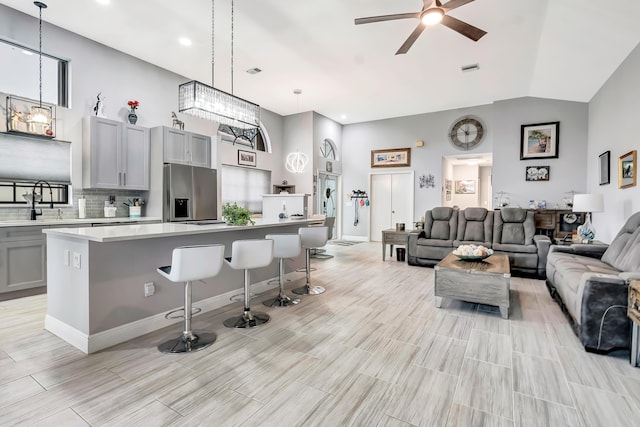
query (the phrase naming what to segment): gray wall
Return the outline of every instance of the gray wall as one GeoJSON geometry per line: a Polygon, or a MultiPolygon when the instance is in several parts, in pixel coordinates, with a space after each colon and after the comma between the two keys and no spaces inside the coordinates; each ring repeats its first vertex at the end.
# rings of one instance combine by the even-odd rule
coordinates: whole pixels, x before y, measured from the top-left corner
{"type": "Polygon", "coordinates": [[[632,150],[640,149],[637,136],[634,131],[640,115],[640,87],[637,82],[640,71],[640,44],[631,53],[592,99],[589,104],[588,148],[586,160],[586,188],[589,193],[604,193],[605,212],[593,214],[593,223],[596,230],[596,238],[609,243],[631,214],[640,210],[640,186],[623,189],[618,189],[618,157],[632,150]],[[599,155],[607,150],[611,150],[611,184],[599,186],[599,155]]]}

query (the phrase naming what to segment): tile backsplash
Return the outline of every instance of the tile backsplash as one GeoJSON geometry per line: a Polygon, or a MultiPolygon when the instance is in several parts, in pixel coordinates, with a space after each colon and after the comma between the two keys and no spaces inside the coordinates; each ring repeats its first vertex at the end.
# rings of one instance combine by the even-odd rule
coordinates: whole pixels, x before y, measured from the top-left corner
{"type": "MultiPolygon", "coordinates": [[[[133,198],[146,199],[148,192],[142,191],[105,190],[97,189],[77,189],[73,188],[73,200],[70,200],[71,206],[67,205],[62,206],[54,205],[54,209],[49,209],[46,202],[48,194],[45,194],[45,203],[38,205],[38,209],[42,208],[43,215],[38,217],[44,219],[56,219],[58,214],[58,208],[60,208],[62,214],[62,218],[78,218],[78,204],[77,200],[83,196],[86,200],[86,218],[104,218],[104,202],[109,200],[109,196],[115,196],[116,217],[129,217],[128,207],[124,205],[128,200],[133,198]]],[[[0,220],[16,220],[29,219],[30,215],[30,208],[26,203],[19,207],[15,206],[3,207],[0,208],[0,220]]],[[[142,216],[146,216],[145,205],[142,208],[142,216]]]]}

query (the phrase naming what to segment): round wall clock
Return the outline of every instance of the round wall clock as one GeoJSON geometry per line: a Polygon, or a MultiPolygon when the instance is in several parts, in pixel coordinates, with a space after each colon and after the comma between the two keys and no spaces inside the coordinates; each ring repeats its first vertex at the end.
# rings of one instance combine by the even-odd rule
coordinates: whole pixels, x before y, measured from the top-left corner
{"type": "Polygon", "coordinates": [[[470,116],[465,116],[454,122],[449,131],[449,138],[451,143],[458,149],[467,150],[471,149],[479,145],[483,139],[485,131],[484,126],[478,118],[470,116]]]}

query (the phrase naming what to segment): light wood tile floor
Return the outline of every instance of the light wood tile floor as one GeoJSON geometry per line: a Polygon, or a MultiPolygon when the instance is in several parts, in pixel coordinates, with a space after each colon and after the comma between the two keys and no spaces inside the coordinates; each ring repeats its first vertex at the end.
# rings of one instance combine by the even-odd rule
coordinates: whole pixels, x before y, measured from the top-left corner
{"type": "MultiPolygon", "coordinates": [[[[393,259],[381,260],[379,244],[363,243],[352,246],[327,245],[333,259],[313,260],[312,281],[328,288],[324,295],[303,297],[299,305],[289,308],[266,308],[259,303],[274,291],[253,300],[253,305],[271,314],[271,323],[252,330],[225,329],[222,320],[241,311],[239,303],[194,318],[195,329],[209,329],[219,335],[215,345],[203,351],[180,356],[160,354],[155,345],[180,332],[180,324],[88,356],[43,330],[46,295],[0,302],[0,425],[77,426],[159,426],[163,425],[250,426],[635,426],[640,425],[640,369],[630,367],[627,352],[606,356],[585,353],[558,307],[549,296],[543,281],[512,277],[510,319],[502,319],[496,307],[446,300],[440,310],[433,305],[433,270],[400,263],[393,259]]],[[[287,284],[287,290],[300,285],[299,281],[287,284]]]]}

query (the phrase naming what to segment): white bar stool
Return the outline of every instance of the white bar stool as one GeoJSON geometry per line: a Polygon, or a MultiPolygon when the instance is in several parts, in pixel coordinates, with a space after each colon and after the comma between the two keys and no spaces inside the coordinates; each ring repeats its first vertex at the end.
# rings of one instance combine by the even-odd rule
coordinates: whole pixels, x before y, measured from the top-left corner
{"type": "MultiPolygon", "coordinates": [[[[172,253],[172,262],[170,266],[158,267],[157,272],[172,282],[184,282],[184,308],[169,312],[165,317],[170,318],[184,317],[184,325],[182,335],[176,339],[169,340],[159,345],[158,349],[165,353],[183,353],[201,350],[211,345],[216,339],[216,335],[212,333],[194,333],[191,328],[191,320],[194,313],[192,306],[192,281],[205,279],[216,276],[222,268],[225,245],[215,244],[211,245],[183,246],[175,248],[172,253]],[[176,311],[184,311],[184,316],[170,317],[176,311]]],[[[195,314],[201,311],[196,309],[195,314]]]]}
{"type": "Polygon", "coordinates": [[[292,299],[284,294],[284,259],[298,256],[301,251],[301,238],[299,234],[270,234],[264,237],[265,239],[274,240],[274,258],[279,258],[279,294],[277,297],[269,299],[263,302],[264,305],[272,307],[284,307],[299,303],[301,299],[292,299]]]}
{"type": "Polygon", "coordinates": [[[306,256],[306,284],[299,288],[293,289],[292,292],[302,295],[315,295],[325,293],[325,288],[321,286],[312,286],[310,283],[310,274],[311,270],[310,261],[311,251],[326,244],[328,239],[328,227],[324,226],[314,226],[312,227],[300,228],[298,231],[301,238],[302,247],[305,248],[306,256]]]}
{"type": "Polygon", "coordinates": [[[268,266],[273,260],[274,240],[256,239],[254,240],[242,240],[234,241],[232,245],[232,255],[230,260],[225,260],[230,267],[237,270],[244,270],[244,311],[242,315],[233,317],[226,320],[222,323],[227,327],[232,328],[248,328],[258,326],[267,322],[271,319],[268,314],[260,312],[251,312],[249,305],[250,296],[249,291],[250,280],[249,271],[251,269],[268,266]]]}

